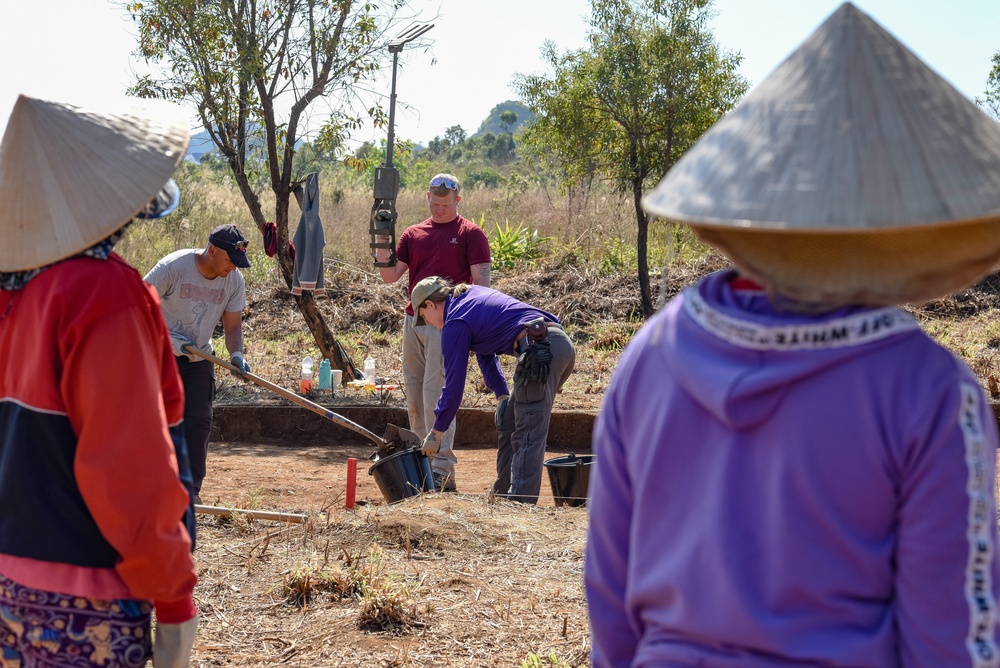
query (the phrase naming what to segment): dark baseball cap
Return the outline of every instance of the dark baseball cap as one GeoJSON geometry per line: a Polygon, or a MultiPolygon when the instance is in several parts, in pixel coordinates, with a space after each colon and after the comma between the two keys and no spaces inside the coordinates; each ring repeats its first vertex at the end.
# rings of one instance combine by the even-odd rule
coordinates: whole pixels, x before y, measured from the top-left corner
{"type": "Polygon", "coordinates": [[[225,251],[234,265],[240,268],[247,268],[251,266],[246,253],[248,242],[236,226],[231,224],[226,224],[215,228],[209,236],[209,243],[225,251]]]}

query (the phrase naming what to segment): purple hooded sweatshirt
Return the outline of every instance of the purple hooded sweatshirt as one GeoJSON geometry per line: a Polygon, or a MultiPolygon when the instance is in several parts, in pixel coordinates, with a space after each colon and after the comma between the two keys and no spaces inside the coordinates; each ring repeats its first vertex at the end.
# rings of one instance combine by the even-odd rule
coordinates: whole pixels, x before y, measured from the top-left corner
{"type": "Polygon", "coordinates": [[[997,667],[997,597],[998,575],[995,487],[996,419],[970,369],[949,352],[929,339],[910,316],[895,308],[851,308],[816,316],[776,312],[763,292],[734,290],[731,271],[709,276],[674,299],[638,333],[621,358],[595,428],[585,583],[593,633],[593,666],[711,666],[717,668],[813,666],[997,667]]]}

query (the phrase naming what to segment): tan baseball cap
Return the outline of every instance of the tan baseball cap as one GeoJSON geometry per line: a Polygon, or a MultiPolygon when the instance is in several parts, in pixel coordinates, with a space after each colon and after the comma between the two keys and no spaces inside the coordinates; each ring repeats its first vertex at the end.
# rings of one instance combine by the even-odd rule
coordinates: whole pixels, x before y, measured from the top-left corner
{"type": "Polygon", "coordinates": [[[411,292],[410,298],[414,313],[414,326],[421,326],[427,324],[419,312],[419,307],[433,295],[440,291],[450,289],[452,286],[446,279],[436,276],[431,276],[421,280],[416,284],[411,292]]]}

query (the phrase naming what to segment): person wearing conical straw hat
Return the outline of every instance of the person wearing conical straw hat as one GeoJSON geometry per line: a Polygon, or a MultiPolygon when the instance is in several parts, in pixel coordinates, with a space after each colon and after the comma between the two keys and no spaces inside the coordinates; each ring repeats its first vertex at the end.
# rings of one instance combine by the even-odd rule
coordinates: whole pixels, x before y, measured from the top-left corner
{"type": "Polygon", "coordinates": [[[183,391],[156,293],[112,249],[134,218],[162,218],[176,206],[180,194],[171,178],[190,140],[185,116],[174,104],[133,101],[110,113],[22,96],[16,102],[0,143],[0,388],[0,651],[3,665],[144,665],[152,651],[155,666],[187,666],[199,618],[192,596],[197,577],[192,554],[195,533],[190,470],[182,431],[183,391]],[[156,609],[156,647],[151,647],[151,610],[156,609]]]}
{"type": "Polygon", "coordinates": [[[972,284],[1000,262],[1000,128],[860,9],[848,3],[836,10],[797,50],[681,158],[643,203],[652,214],[689,224],[701,237],[727,254],[736,268],[707,276],[678,295],[646,323],[622,355],[595,426],[585,584],[593,633],[593,666],[997,666],[998,565],[995,493],[997,422],[973,373],[951,353],[932,341],[897,304],[932,299],[972,284]]]}

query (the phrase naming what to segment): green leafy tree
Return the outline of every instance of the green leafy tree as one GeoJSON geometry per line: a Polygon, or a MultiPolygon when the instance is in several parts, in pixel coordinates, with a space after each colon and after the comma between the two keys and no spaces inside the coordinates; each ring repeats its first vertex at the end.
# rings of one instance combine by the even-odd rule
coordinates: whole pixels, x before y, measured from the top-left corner
{"type": "Polygon", "coordinates": [[[461,144],[467,139],[467,132],[459,125],[449,127],[445,131],[445,138],[449,144],[453,146],[461,144]]]}
{"type": "Polygon", "coordinates": [[[499,119],[503,131],[509,134],[517,122],[518,118],[517,113],[511,110],[506,110],[501,113],[499,119]]]}
{"type": "Polygon", "coordinates": [[[986,108],[987,111],[996,119],[1000,122],[1000,51],[998,51],[991,56],[993,65],[987,81],[987,88],[982,99],[977,99],[978,103],[986,108]]]}
{"type": "Polygon", "coordinates": [[[489,159],[501,164],[510,162],[513,157],[516,146],[512,136],[508,133],[501,133],[496,136],[494,141],[487,150],[486,154],[489,159]]]}
{"type": "Polygon", "coordinates": [[[582,181],[596,169],[617,191],[632,197],[638,228],[637,249],[641,305],[646,317],[653,313],[648,264],[648,228],[650,220],[640,204],[646,190],[654,186],[689,147],[745,94],[749,83],[736,72],[743,56],[726,52],[716,43],[709,26],[712,0],[592,0],[588,48],[560,55],[550,41],[543,48],[543,56],[552,71],[551,75],[516,76],[514,86],[536,116],[521,138],[540,160],[556,163],[567,185],[582,181]]]}
{"type": "MultiPolygon", "coordinates": [[[[383,37],[395,26],[394,2],[386,14],[377,2],[350,0],[144,0],[122,4],[138,30],[137,55],[153,68],[154,73],[140,77],[130,91],[135,95],[173,100],[193,107],[221,157],[228,165],[252,217],[259,230],[269,218],[277,224],[277,261],[287,286],[292,284],[293,262],[288,251],[289,203],[305,175],[296,172],[295,150],[307,114],[315,102],[324,101],[328,117],[314,144],[320,152],[334,152],[370,117],[383,126],[387,117],[370,85],[389,60],[383,37]],[[273,216],[265,215],[258,193],[259,187],[271,187],[275,200],[273,216]]],[[[321,352],[350,378],[356,377],[356,368],[321,316],[312,292],[294,297],[321,352]]]]}

